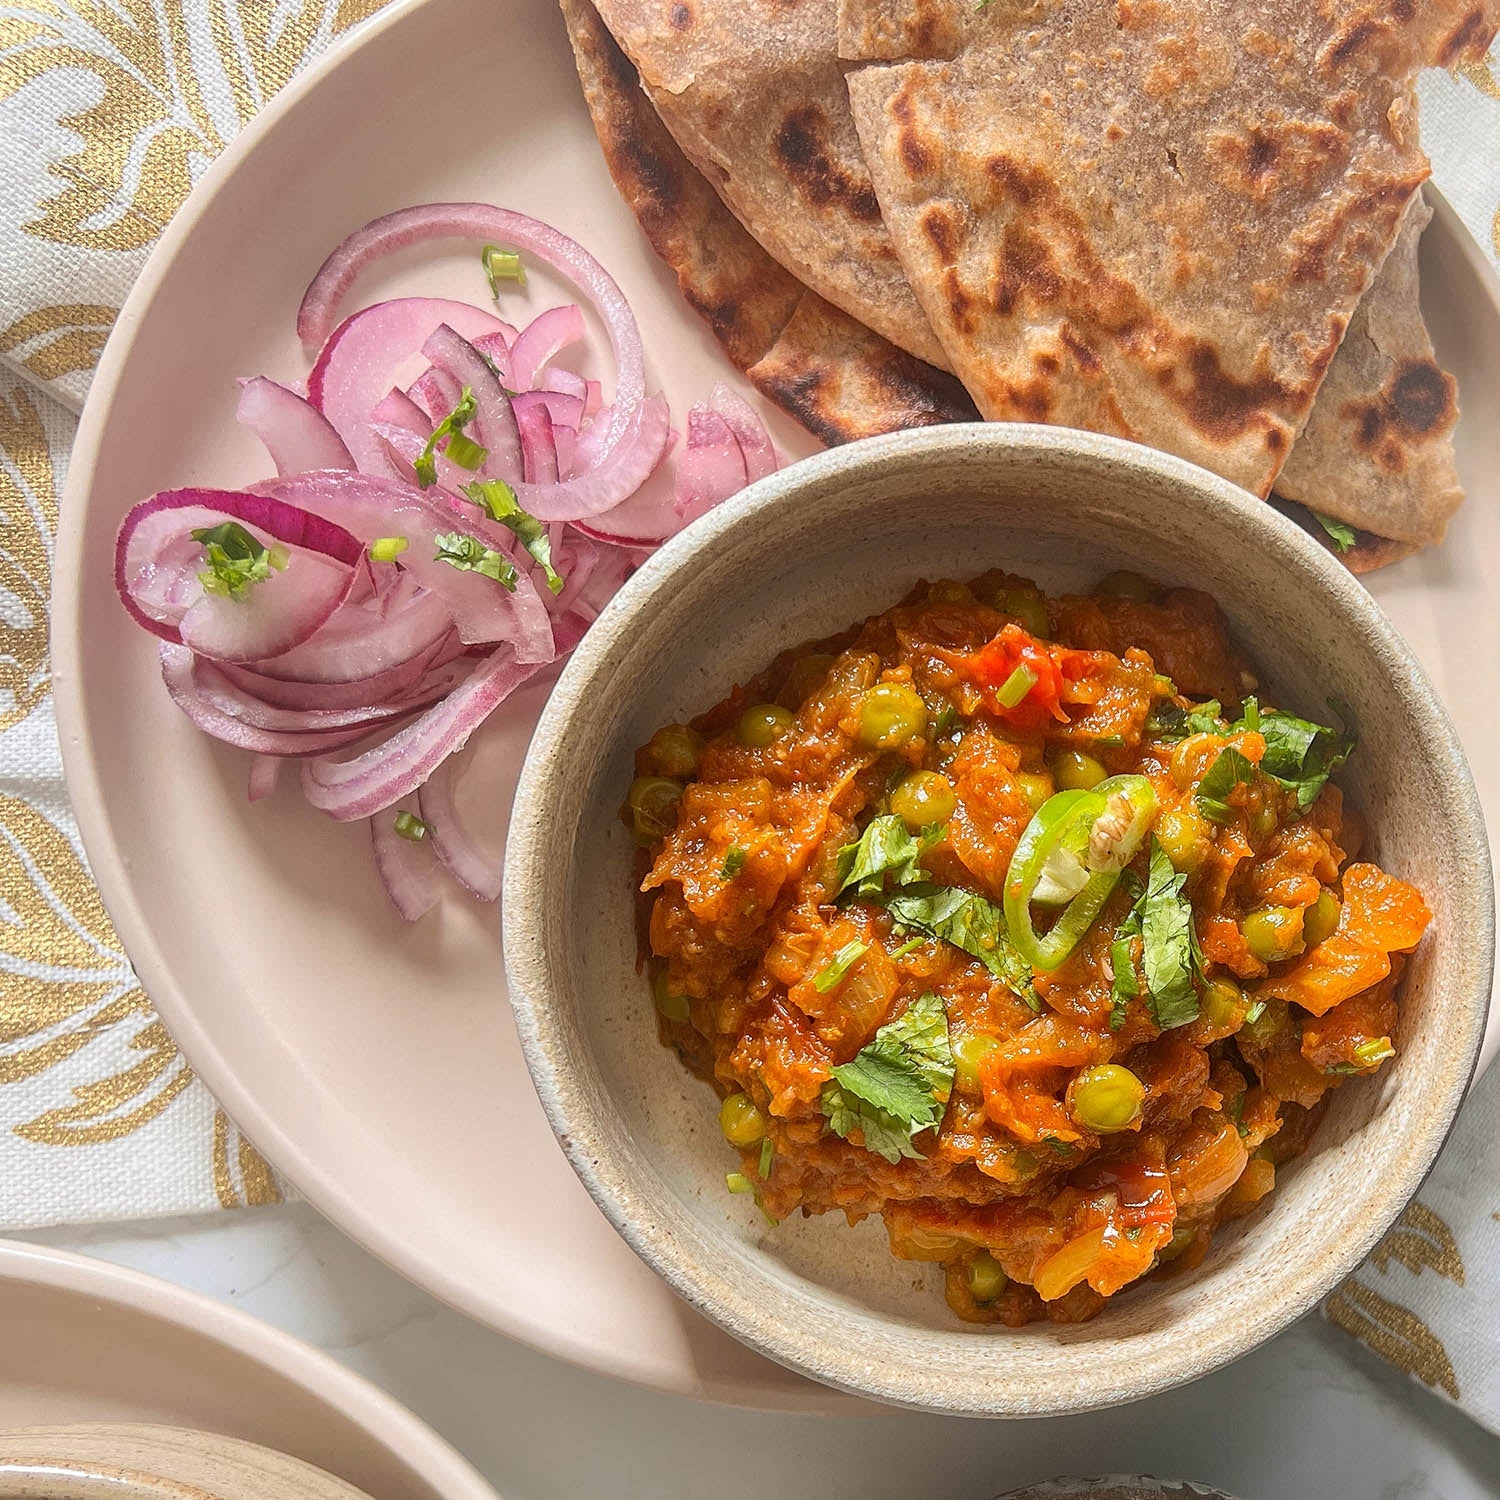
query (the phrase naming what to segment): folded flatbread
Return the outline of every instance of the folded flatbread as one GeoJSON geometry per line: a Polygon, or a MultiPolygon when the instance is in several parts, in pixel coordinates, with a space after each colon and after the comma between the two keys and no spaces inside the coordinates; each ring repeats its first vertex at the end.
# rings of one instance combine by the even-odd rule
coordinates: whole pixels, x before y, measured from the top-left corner
{"type": "Polygon", "coordinates": [[[905,350],[929,362],[944,363],[944,352],[917,303],[886,231],[857,138],[835,45],[837,0],[595,0],[601,17],[635,67],[660,117],[689,159],[700,169],[757,241],[806,285],[905,350]]]}
{"type": "Polygon", "coordinates": [[[977,412],[958,381],[900,349],[812,291],[780,265],[749,234],[683,154],[641,90],[634,66],[620,51],[589,0],[561,0],[585,97],[612,177],[660,256],[675,273],[686,300],[700,312],[731,359],[759,389],[825,442],[836,443],[907,427],[977,419],[977,412]]]}
{"type": "Polygon", "coordinates": [[[1114,0],[989,0],[841,0],[839,41],[860,138],[886,224],[911,282],[957,373],[987,418],[1054,422],[1120,434],[1187,457],[1265,496],[1278,476],[1363,295],[1391,248],[1408,204],[1429,171],[1417,142],[1411,84],[1418,69],[1481,56],[1494,34],[1500,0],[1374,6],[1319,0],[1114,0]]]}
{"type": "Polygon", "coordinates": [[[1440,542],[1448,520],[1464,498],[1455,467],[1452,434],[1458,415],[1456,382],[1437,365],[1418,302],[1418,245],[1432,210],[1419,197],[1409,210],[1396,243],[1356,312],[1302,432],[1275,484],[1279,495],[1386,538],[1423,545],[1440,542]]]}

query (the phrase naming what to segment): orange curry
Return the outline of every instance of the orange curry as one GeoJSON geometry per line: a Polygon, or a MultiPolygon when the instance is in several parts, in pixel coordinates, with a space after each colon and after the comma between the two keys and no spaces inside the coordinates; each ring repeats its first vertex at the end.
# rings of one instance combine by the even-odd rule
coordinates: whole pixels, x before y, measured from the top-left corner
{"type": "Polygon", "coordinates": [[[1209,596],[1116,573],[1089,596],[1046,597],[1026,579],[993,571],[969,583],[919,584],[904,602],[831,641],[792,650],[690,725],[666,725],[640,751],[625,814],[639,840],[643,922],[662,1037],[722,1094],[720,1126],[741,1159],[727,1181],[776,1221],[795,1210],[883,1216],[895,1256],[943,1264],[950,1307],[972,1322],[1081,1321],[1141,1276],[1177,1274],[1202,1260],[1217,1224],[1246,1213],[1273,1188],[1278,1167],[1305,1149],[1329,1090],[1393,1057],[1400,969],[1430,919],[1420,892],[1357,857],[1361,826],[1329,778],[1354,748],[1345,730],[1268,707],[1209,596]]]}

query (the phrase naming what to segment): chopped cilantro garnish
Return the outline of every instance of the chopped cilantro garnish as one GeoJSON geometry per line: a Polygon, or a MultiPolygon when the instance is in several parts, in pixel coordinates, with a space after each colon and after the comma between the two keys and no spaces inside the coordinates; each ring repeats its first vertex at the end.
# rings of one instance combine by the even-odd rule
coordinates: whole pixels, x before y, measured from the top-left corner
{"type": "Polygon", "coordinates": [[[518,581],[518,574],[513,564],[502,554],[488,547],[478,538],[460,533],[448,533],[435,536],[436,549],[435,560],[446,562],[458,570],[476,572],[492,579],[513,593],[518,581]]]}
{"type": "Polygon", "coordinates": [[[1140,995],[1140,985],[1135,966],[1135,941],[1142,933],[1142,914],[1140,902],[1145,888],[1133,871],[1128,870],[1122,873],[1122,882],[1133,899],[1131,909],[1116,931],[1111,947],[1111,964],[1112,974],[1110,1030],[1119,1030],[1126,1018],[1129,1000],[1140,995]]]}
{"type": "Polygon", "coordinates": [[[890,956],[892,960],[900,959],[922,945],[926,939],[922,936],[918,935],[907,940],[896,949],[891,952],[890,956]]]}
{"type": "Polygon", "coordinates": [[[1227,799],[1237,785],[1253,783],[1255,765],[1235,746],[1227,746],[1219,754],[1195,791],[1195,800],[1204,817],[1218,825],[1233,822],[1237,810],[1227,799]]]}
{"type": "MultiPolygon", "coordinates": [[[[1252,728],[1266,739],[1266,751],[1259,768],[1295,796],[1299,810],[1306,810],[1316,800],[1330,776],[1346,762],[1356,746],[1355,736],[1346,730],[1342,732],[1275,709],[1260,709],[1254,699],[1249,699],[1236,730],[1252,728]]],[[[1349,716],[1334,702],[1334,709],[1347,725],[1349,716]]]]}
{"type": "Polygon", "coordinates": [[[980,895],[957,887],[923,884],[909,886],[880,898],[898,925],[947,942],[983,962],[988,970],[1037,1012],[1042,1004],[1033,984],[1033,971],[1015,948],[1008,935],[1000,908],[980,895]]]}
{"type": "Polygon", "coordinates": [[[921,1159],[912,1142],[916,1135],[939,1124],[952,1089],[954,1065],[946,1012],[939,996],[927,991],[898,1019],[879,1028],[874,1037],[850,1062],[833,1068],[819,1101],[834,1133],[846,1139],[858,1132],[866,1148],[894,1164],[905,1158],[921,1159]]]}
{"type": "Polygon", "coordinates": [[[370,544],[368,554],[372,561],[388,563],[393,562],[409,547],[408,538],[401,536],[379,537],[370,544]]]}
{"type": "Polygon", "coordinates": [[[737,845],[730,847],[726,853],[720,872],[721,879],[731,879],[738,875],[744,867],[747,856],[747,850],[737,845]]]}
{"type": "Polygon", "coordinates": [[[814,989],[821,994],[825,994],[841,983],[850,969],[869,949],[869,943],[859,940],[852,940],[839,948],[828,964],[823,967],[813,979],[814,989]]]}
{"type": "Polygon", "coordinates": [[[436,481],[436,455],[439,443],[447,440],[443,455],[458,466],[472,471],[478,469],[488,456],[487,449],[466,437],[463,430],[476,415],[477,403],[471,388],[466,385],[462,389],[460,400],[450,413],[439,422],[413,464],[419,487],[428,488],[436,481]]]}
{"type": "Polygon", "coordinates": [[[1223,733],[1226,727],[1222,717],[1222,705],[1216,700],[1209,700],[1186,709],[1170,699],[1155,703],[1147,721],[1147,730],[1150,735],[1162,740],[1179,740],[1195,733],[1223,733]]]}
{"type": "Polygon", "coordinates": [[[1200,1013],[1194,976],[1203,970],[1191,905],[1183,890],[1187,875],[1175,871],[1165,851],[1153,835],[1150,848],[1149,881],[1136,906],[1140,914],[1143,964],[1148,1008],[1157,1026],[1164,1031],[1189,1023],[1200,1013]]]}
{"type": "Polygon", "coordinates": [[[853,886],[858,896],[865,899],[878,898],[883,888],[885,875],[890,875],[897,885],[906,885],[924,879],[918,864],[922,855],[939,836],[937,826],[924,830],[920,836],[912,835],[901,818],[893,814],[883,814],[872,819],[856,843],[842,847],[837,855],[841,883],[837,894],[841,895],[853,886]]]}
{"type": "Polygon", "coordinates": [[[521,507],[511,486],[502,480],[472,482],[464,489],[469,499],[486,510],[491,518],[511,530],[543,570],[548,588],[555,596],[564,588],[564,578],[554,570],[551,554],[551,541],[546,525],[521,507]]]}
{"type": "Polygon", "coordinates": [[[945,704],[934,722],[934,738],[941,738],[951,730],[954,726],[962,721],[962,716],[955,706],[950,702],[945,704]]]}
{"type": "Polygon", "coordinates": [[[421,842],[431,830],[430,824],[408,811],[403,810],[397,812],[394,819],[394,831],[401,837],[413,842],[421,842]]]}
{"type": "Polygon", "coordinates": [[[1357,545],[1357,536],[1354,526],[1315,510],[1309,512],[1329,538],[1335,550],[1340,554],[1346,553],[1357,545]]]}
{"type": "Polygon", "coordinates": [[[1259,1020],[1266,1010],[1266,1003],[1261,1000],[1255,1000],[1247,1007],[1242,1024],[1246,1026],[1252,1025],[1259,1020]]]}
{"type": "Polygon", "coordinates": [[[502,280],[516,282],[520,287],[526,283],[525,271],[518,252],[504,249],[494,244],[488,244],[482,248],[481,261],[493,297],[498,301],[500,294],[498,282],[502,280]]]}
{"type": "Polygon", "coordinates": [[[194,529],[190,534],[194,540],[202,544],[207,567],[197,575],[206,593],[240,600],[244,599],[253,585],[265,581],[273,571],[283,571],[290,560],[286,548],[278,545],[268,548],[238,522],[228,521],[214,527],[194,529]]]}

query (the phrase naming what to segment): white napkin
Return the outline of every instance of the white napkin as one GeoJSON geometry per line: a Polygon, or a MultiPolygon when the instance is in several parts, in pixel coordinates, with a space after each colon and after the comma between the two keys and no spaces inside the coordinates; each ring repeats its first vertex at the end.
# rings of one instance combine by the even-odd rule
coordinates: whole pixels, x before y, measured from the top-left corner
{"type": "MultiPolygon", "coordinates": [[[[13,0],[0,33],[0,1231],[71,1221],[122,1219],[278,1200],[277,1179],[194,1079],[137,984],[85,869],[62,781],[48,681],[45,616],[58,497],[82,399],[110,323],[160,231],[215,154],[291,75],[385,0],[110,0],[13,0]]],[[[1498,1431],[1500,1424],[1500,1165],[1500,1067],[1478,1090],[1427,1187],[1380,1249],[1326,1307],[1334,1321],[1498,1431]]],[[[1500,91],[1493,64],[1454,78],[1434,74],[1422,81],[1423,139],[1438,183],[1490,255],[1500,258],[1500,91]]]]}

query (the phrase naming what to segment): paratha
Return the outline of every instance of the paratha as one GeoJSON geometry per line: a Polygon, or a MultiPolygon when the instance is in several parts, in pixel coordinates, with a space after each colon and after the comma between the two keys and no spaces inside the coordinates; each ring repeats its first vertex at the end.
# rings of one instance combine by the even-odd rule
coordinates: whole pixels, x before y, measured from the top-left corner
{"type": "Polygon", "coordinates": [[[840,38],[854,114],[883,215],[911,282],[956,371],[987,418],[1047,421],[1119,434],[1185,456],[1266,496],[1286,460],[1358,304],[1391,247],[1407,205],[1429,171],[1416,139],[1412,78],[1427,63],[1449,66],[1483,53],[1494,34],[1500,2],[1378,6],[1325,0],[1115,0],[989,0],[841,0],[840,38]]]}
{"type": "Polygon", "coordinates": [[[663,123],[758,242],[806,285],[900,347],[929,362],[944,363],[944,351],[917,303],[885,228],[856,134],[835,44],[837,0],[596,0],[600,16],[636,69],[663,123]]]}
{"type": "Polygon", "coordinates": [[[1303,431],[1276,483],[1278,494],[1386,538],[1420,544],[1437,543],[1464,496],[1455,467],[1452,434],[1458,415],[1456,382],[1439,367],[1418,305],[1418,246],[1432,210],[1420,198],[1411,206],[1395,245],[1353,318],[1303,431]]]}
{"type": "Polygon", "coordinates": [[[660,257],[675,272],[686,300],[700,312],[728,355],[760,390],[825,442],[836,443],[912,426],[977,419],[977,412],[956,379],[903,351],[813,292],[781,267],[747,232],[683,154],[641,90],[635,68],[621,52],[589,0],[561,0],[586,101],[612,177],[660,257]]]}

